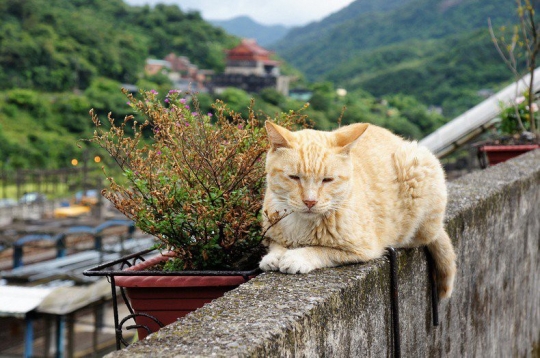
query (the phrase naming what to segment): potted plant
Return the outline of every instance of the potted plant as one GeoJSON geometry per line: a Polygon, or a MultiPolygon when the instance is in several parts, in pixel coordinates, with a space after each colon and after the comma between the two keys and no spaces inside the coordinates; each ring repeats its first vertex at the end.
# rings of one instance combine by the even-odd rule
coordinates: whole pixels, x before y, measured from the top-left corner
{"type": "Polygon", "coordinates": [[[499,137],[478,147],[480,154],[485,153],[491,166],[500,163],[523,153],[540,147],[539,115],[534,86],[537,57],[540,50],[540,23],[535,15],[535,10],[530,0],[516,0],[519,24],[513,28],[511,36],[504,36],[505,28],[502,28],[503,34],[500,38],[496,37],[490,21],[489,30],[496,49],[513,74],[516,80],[516,90],[515,99],[508,103],[501,103],[500,121],[498,127],[499,137]],[[524,82],[525,91],[521,96],[518,91],[520,81],[524,82]],[[507,42],[508,37],[512,40],[507,42]]]}
{"type": "MultiPolygon", "coordinates": [[[[195,98],[183,97],[181,92],[172,90],[162,99],[155,90],[140,93],[142,98],[138,99],[126,92],[128,103],[135,113],[118,122],[109,114],[107,123],[102,123],[95,113],[91,110],[92,119],[96,127],[93,137],[89,139],[107,151],[122,173],[121,177],[108,176],[109,187],[101,193],[121,212],[134,222],[137,227],[156,238],[156,246],[160,252],[158,256],[128,269],[129,271],[144,270],[178,272],[178,277],[166,276],[119,276],[114,279],[117,286],[126,287],[134,310],[148,311],[165,325],[244,282],[246,275],[224,276],[181,275],[186,270],[215,270],[244,271],[256,268],[264,250],[261,244],[264,234],[261,224],[261,216],[266,215],[272,224],[281,219],[282,215],[275,213],[261,213],[265,177],[264,164],[267,142],[263,122],[256,118],[251,105],[249,118],[244,119],[218,100],[213,106],[214,113],[201,114],[195,98]],[[159,294],[165,294],[157,301],[146,301],[159,294]],[[170,308],[173,314],[161,312],[170,308]],[[172,286],[180,286],[179,291],[173,290],[172,286]]],[[[276,118],[280,125],[290,127],[304,122],[304,116],[291,111],[276,118]]],[[[157,330],[160,326],[139,315],[137,324],[151,326],[150,331],[157,330]]],[[[139,328],[139,338],[144,338],[148,332],[139,328]]]]}
{"type": "Polygon", "coordinates": [[[500,121],[497,128],[499,135],[486,143],[482,143],[478,148],[481,155],[485,154],[487,158],[488,163],[483,162],[483,167],[500,163],[529,151],[539,148],[538,135],[534,135],[530,131],[531,123],[536,121],[537,123],[540,116],[537,103],[533,102],[529,110],[527,96],[520,96],[512,104],[507,106],[501,103],[500,121]],[[532,115],[532,119],[528,118],[532,115]]]}

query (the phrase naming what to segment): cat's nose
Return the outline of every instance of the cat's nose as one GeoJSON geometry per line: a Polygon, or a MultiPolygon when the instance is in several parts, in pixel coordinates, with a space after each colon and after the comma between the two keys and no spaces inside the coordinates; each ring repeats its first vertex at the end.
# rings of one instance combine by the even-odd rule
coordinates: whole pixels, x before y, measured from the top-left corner
{"type": "Polygon", "coordinates": [[[309,208],[307,209],[311,209],[314,206],[316,205],[317,201],[315,200],[303,200],[304,204],[309,208]]]}

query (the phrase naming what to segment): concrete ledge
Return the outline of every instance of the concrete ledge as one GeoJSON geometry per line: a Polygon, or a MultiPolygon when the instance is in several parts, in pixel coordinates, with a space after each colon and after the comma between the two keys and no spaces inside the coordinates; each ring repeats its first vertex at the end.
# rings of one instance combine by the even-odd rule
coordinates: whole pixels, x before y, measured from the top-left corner
{"type": "MultiPolygon", "coordinates": [[[[487,357],[540,356],[540,149],[506,163],[469,175],[449,184],[449,204],[447,214],[447,228],[454,242],[458,256],[458,272],[455,292],[451,299],[441,302],[439,309],[441,325],[434,328],[431,323],[430,291],[423,249],[401,250],[399,254],[399,269],[401,348],[403,357],[443,356],[460,357],[487,357]]],[[[393,353],[389,291],[389,263],[384,258],[367,264],[320,270],[306,275],[263,274],[221,298],[141,341],[107,357],[203,357],[210,356],[235,357],[384,357],[393,353]]]]}

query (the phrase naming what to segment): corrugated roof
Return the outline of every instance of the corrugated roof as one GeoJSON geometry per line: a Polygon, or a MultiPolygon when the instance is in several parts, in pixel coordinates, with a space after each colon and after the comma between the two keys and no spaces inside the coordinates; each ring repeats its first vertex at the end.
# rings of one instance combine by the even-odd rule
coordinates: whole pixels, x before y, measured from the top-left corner
{"type": "MultiPolygon", "coordinates": [[[[493,121],[500,115],[501,109],[501,103],[508,105],[524,93],[530,80],[530,74],[528,74],[520,80],[506,87],[497,93],[446,124],[421,140],[418,144],[428,148],[439,157],[446,155],[458,147],[473,139],[476,135],[480,134],[483,127],[489,127],[493,121]]],[[[534,79],[533,88],[536,93],[540,88],[540,67],[534,71],[534,79]]]]}
{"type": "Polygon", "coordinates": [[[0,286],[0,316],[5,317],[9,317],[24,318],[27,313],[33,310],[42,303],[45,298],[55,289],[53,288],[41,288],[31,287],[9,286],[0,286]]]}
{"type": "Polygon", "coordinates": [[[107,279],[104,278],[88,286],[60,287],[55,288],[49,295],[45,297],[36,309],[37,312],[60,315],[63,315],[71,313],[81,308],[85,307],[102,299],[109,299],[111,296],[111,287],[107,279]]]}
{"type": "Polygon", "coordinates": [[[27,313],[33,311],[50,314],[63,315],[71,313],[77,310],[104,299],[109,299],[111,296],[111,290],[110,285],[106,279],[101,279],[96,282],[88,286],[60,287],[50,287],[46,288],[40,287],[0,286],[0,317],[7,317],[24,318],[27,313]]]}
{"type": "Polygon", "coordinates": [[[151,65],[155,65],[171,68],[172,66],[170,62],[165,60],[151,59],[147,59],[146,62],[146,64],[151,65]]]}

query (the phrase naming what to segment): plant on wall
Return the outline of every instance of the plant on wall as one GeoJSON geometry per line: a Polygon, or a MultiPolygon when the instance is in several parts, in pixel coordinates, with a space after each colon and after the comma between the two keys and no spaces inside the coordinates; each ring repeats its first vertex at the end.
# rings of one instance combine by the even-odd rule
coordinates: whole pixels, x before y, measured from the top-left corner
{"type": "MultiPolygon", "coordinates": [[[[128,105],[136,112],[118,123],[109,113],[107,125],[103,125],[95,113],[91,112],[96,131],[90,140],[105,149],[116,162],[124,175],[124,179],[109,177],[109,188],[102,193],[120,211],[135,222],[141,230],[157,237],[159,249],[173,251],[176,258],[167,263],[167,269],[242,269],[255,266],[262,254],[261,241],[264,234],[261,228],[261,215],[266,215],[273,221],[279,220],[285,213],[261,213],[265,174],[264,169],[265,154],[268,145],[263,124],[250,109],[249,118],[243,118],[218,100],[214,105],[214,113],[200,114],[196,99],[189,99],[176,90],[170,91],[163,100],[154,89],[143,93],[140,100],[127,93],[128,105]]],[[[304,124],[304,116],[292,111],[277,117],[278,124],[289,127],[304,124]]]]}

